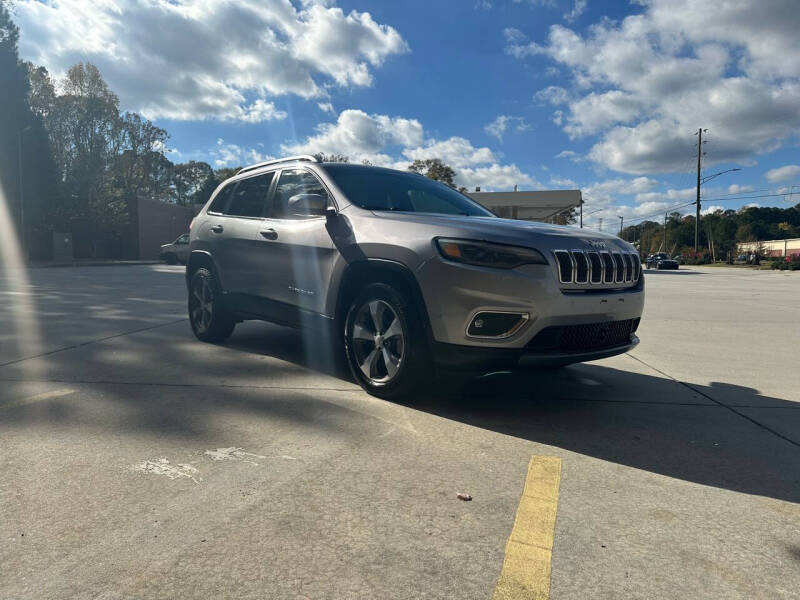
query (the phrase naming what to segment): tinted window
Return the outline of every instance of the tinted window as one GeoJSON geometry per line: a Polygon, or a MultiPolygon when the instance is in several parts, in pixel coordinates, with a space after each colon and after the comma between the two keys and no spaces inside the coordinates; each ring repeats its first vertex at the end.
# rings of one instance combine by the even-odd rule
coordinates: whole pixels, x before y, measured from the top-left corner
{"type": "Polygon", "coordinates": [[[189,234],[184,234],[177,238],[174,243],[177,244],[185,244],[189,243],[189,234]]]}
{"type": "Polygon", "coordinates": [[[276,188],[274,204],[275,211],[274,215],[276,218],[291,219],[304,218],[303,216],[292,214],[288,207],[288,203],[291,198],[298,194],[318,194],[327,197],[327,192],[324,187],[316,177],[311,173],[302,169],[289,169],[282,171],[276,188]]]}
{"type": "Polygon", "coordinates": [[[270,186],[274,173],[267,173],[244,179],[239,181],[232,196],[231,201],[225,213],[232,216],[237,216],[258,217],[263,216],[265,205],[270,186]]]}
{"type": "Polygon", "coordinates": [[[224,187],[217,195],[210,206],[207,212],[220,213],[224,213],[232,193],[236,185],[234,182],[224,187]]]}
{"type": "Polygon", "coordinates": [[[325,168],[350,202],[364,209],[379,211],[424,212],[442,214],[459,214],[475,216],[494,216],[490,212],[474,201],[446,185],[412,173],[354,165],[326,165],[325,168]]]}

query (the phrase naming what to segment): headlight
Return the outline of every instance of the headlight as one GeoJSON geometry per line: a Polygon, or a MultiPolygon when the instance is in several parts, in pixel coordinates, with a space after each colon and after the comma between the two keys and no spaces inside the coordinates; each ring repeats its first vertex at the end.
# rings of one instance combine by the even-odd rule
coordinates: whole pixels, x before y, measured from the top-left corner
{"type": "Polygon", "coordinates": [[[526,264],[548,264],[543,255],[535,249],[523,247],[469,240],[440,238],[435,240],[436,246],[443,257],[449,260],[476,266],[510,269],[526,264]]]}

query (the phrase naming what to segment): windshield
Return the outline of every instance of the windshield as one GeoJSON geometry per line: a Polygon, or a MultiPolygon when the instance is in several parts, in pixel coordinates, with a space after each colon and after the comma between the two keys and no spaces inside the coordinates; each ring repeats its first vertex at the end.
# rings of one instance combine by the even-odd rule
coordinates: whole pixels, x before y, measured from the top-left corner
{"type": "Polygon", "coordinates": [[[417,174],[360,165],[336,164],[324,166],[326,170],[350,202],[361,208],[376,211],[395,211],[474,216],[494,216],[491,212],[466,196],[446,185],[417,174]]]}

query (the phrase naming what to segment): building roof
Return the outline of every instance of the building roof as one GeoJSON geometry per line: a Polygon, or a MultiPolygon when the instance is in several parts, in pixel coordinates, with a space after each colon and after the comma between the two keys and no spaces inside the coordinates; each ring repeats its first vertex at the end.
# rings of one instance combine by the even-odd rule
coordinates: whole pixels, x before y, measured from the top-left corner
{"type": "Polygon", "coordinates": [[[547,220],[573,207],[579,206],[582,200],[580,190],[549,190],[545,191],[490,192],[467,192],[468,196],[494,212],[501,208],[516,207],[516,218],[541,221],[547,220]]]}

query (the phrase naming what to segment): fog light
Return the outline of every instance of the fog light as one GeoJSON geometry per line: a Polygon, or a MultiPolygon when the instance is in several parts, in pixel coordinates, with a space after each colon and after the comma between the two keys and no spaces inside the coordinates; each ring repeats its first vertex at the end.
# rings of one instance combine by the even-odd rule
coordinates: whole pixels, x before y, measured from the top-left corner
{"type": "Polygon", "coordinates": [[[504,312],[487,312],[478,313],[474,316],[467,329],[467,334],[469,337],[492,338],[496,339],[509,337],[519,330],[529,318],[528,313],[504,312]]]}

